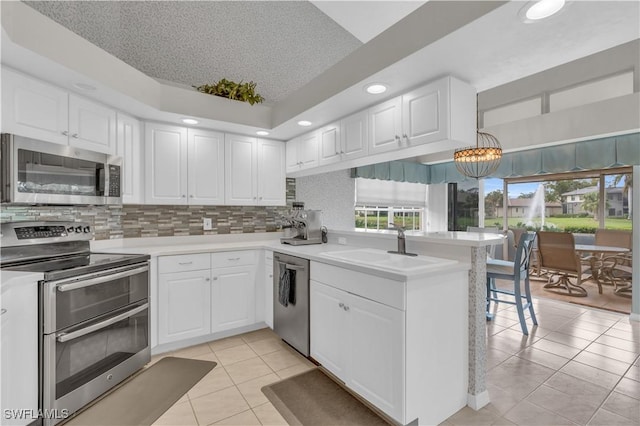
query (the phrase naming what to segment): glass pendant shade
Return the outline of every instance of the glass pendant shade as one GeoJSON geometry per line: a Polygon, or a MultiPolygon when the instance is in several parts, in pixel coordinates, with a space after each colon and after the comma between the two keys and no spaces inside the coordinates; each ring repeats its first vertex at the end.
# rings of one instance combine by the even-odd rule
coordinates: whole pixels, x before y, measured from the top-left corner
{"type": "Polygon", "coordinates": [[[502,155],[502,149],[500,143],[493,135],[483,132],[477,131],[477,139],[475,147],[467,147],[456,150],[454,154],[454,162],[459,172],[466,176],[478,179],[487,176],[496,171],[500,163],[502,155]]]}

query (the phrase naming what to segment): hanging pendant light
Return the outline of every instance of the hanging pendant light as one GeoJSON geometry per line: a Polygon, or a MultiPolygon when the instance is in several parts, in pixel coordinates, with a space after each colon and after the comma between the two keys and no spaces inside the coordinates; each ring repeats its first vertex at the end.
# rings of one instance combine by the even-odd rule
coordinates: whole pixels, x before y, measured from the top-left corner
{"type": "Polygon", "coordinates": [[[454,151],[454,162],[459,172],[466,176],[478,179],[487,176],[496,171],[500,163],[502,155],[502,148],[497,138],[490,134],[477,130],[476,141],[476,147],[472,146],[458,149],[454,151]]]}

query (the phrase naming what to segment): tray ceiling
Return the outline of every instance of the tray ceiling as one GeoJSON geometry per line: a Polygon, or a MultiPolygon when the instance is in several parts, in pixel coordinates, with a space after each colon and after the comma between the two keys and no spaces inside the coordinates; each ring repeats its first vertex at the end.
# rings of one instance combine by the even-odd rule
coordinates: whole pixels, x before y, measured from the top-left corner
{"type": "Polygon", "coordinates": [[[257,92],[264,96],[267,104],[276,103],[301,87],[361,46],[363,43],[308,1],[42,1],[24,1],[28,5],[104,50],[151,77],[178,85],[196,86],[225,78],[237,81],[253,81],[257,83],[257,92]]]}

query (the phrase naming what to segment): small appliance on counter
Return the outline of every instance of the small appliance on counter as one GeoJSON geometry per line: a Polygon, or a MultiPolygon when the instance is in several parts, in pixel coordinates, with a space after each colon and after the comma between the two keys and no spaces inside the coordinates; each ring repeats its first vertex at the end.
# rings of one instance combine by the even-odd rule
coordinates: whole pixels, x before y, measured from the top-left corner
{"type": "Polygon", "coordinates": [[[287,215],[283,215],[282,219],[285,232],[285,236],[279,240],[284,244],[297,245],[320,244],[323,242],[322,235],[323,234],[321,217],[322,213],[320,210],[304,210],[304,202],[294,202],[291,212],[287,215]]]}

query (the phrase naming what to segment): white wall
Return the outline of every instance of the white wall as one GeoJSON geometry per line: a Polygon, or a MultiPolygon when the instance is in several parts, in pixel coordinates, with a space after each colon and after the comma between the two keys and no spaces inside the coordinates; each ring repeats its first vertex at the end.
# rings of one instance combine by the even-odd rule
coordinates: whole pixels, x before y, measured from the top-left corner
{"type": "Polygon", "coordinates": [[[323,223],[329,230],[353,230],[355,226],[354,206],[355,192],[355,179],[350,177],[350,169],[300,178],[296,178],[296,200],[305,202],[305,209],[322,210],[323,223]]]}

